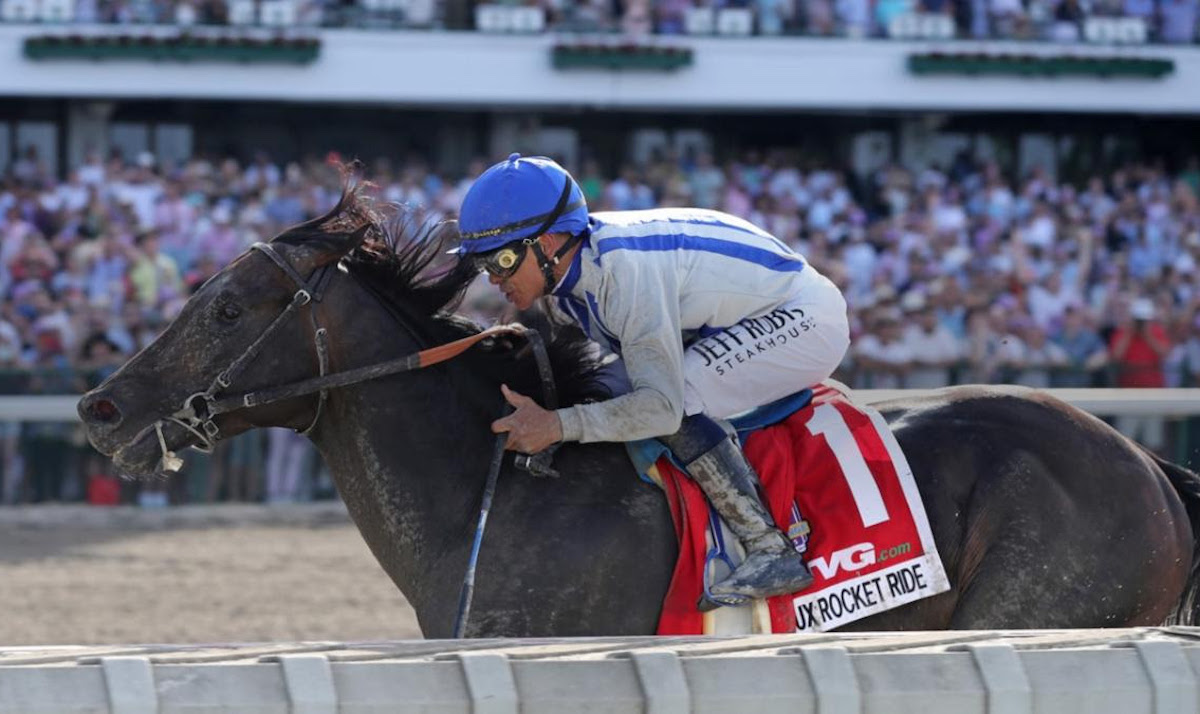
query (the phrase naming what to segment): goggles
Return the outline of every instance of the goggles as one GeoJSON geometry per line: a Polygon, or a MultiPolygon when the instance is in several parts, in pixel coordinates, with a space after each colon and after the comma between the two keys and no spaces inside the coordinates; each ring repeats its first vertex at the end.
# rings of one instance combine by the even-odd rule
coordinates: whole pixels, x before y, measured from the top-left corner
{"type": "Polygon", "coordinates": [[[523,242],[518,242],[487,253],[480,254],[474,258],[475,265],[480,271],[503,280],[508,278],[517,272],[529,251],[527,245],[523,242]]]}

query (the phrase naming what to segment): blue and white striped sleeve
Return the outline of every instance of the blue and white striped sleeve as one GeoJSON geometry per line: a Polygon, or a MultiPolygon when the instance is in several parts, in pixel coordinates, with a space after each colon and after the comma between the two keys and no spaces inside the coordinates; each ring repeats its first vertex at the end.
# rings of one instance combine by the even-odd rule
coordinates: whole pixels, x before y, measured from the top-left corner
{"type": "Polygon", "coordinates": [[[684,394],[683,354],[678,277],[674,269],[657,270],[634,252],[621,255],[613,254],[606,278],[597,297],[601,315],[607,327],[620,342],[620,352],[633,388],[630,393],[602,402],[578,405],[558,410],[565,441],[596,442],[605,441],[620,442],[673,434],[679,427],[683,416],[684,394]]]}

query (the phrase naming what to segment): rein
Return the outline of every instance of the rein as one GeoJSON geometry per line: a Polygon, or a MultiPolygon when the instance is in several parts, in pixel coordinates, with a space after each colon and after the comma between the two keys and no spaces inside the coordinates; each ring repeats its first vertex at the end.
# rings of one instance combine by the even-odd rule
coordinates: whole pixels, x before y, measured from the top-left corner
{"type": "MultiPolygon", "coordinates": [[[[189,396],[179,411],[154,423],[162,455],[160,465],[165,472],[176,472],[183,466],[183,460],[167,448],[162,429],[166,421],[181,426],[201,441],[194,448],[209,453],[222,436],[214,420],[217,416],[240,409],[266,405],[313,394],[320,395],[312,423],[298,433],[307,435],[314,429],[322,414],[328,391],[381,377],[420,369],[453,359],[481,341],[499,335],[519,335],[528,340],[533,348],[547,408],[557,408],[557,396],[547,351],[539,333],[520,324],[494,326],[474,335],[374,365],[328,374],[327,330],[318,324],[314,303],[320,303],[333,271],[332,265],[322,266],[306,280],[269,244],[259,242],[251,247],[270,258],[298,287],[291,301],[266,329],[226,369],[219,373],[206,390],[189,396]],[[289,316],[308,305],[318,360],[319,376],[283,385],[227,396],[220,396],[258,355],[271,336],[288,321],[289,316]]],[[[540,465],[533,460],[531,472],[540,465]]]]}

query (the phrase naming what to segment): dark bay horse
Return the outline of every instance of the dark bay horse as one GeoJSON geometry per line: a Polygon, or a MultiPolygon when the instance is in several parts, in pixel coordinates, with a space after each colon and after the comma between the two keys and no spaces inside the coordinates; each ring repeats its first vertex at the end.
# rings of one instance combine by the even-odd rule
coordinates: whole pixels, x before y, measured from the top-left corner
{"type": "MultiPolygon", "coordinates": [[[[450,362],[328,391],[230,411],[208,420],[213,433],[166,418],[209,387],[231,395],[370,365],[470,335],[478,328],[445,312],[474,277],[464,268],[430,271],[455,231],[413,237],[401,223],[387,221],[352,187],[332,212],[277,236],[269,251],[249,250],[202,287],[163,334],[79,403],[92,443],[130,475],[156,472],[162,452],[268,425],[306,429],[331,469],[341,496],[375,557],[412,604],[427,638],[450,636],[494,440],[488,425],[498,415],[502,381],[530,396],[539,394],[533,362],[516,343],[490,339],[450,362]],[[320,302],[298,297],[296,281],[322,274],[320,302]],[[317,329],[323,330],[325,351],[313,349],[317,329]]],[[[952,590],[855,623],[859,630],[1115,627],[1192,622],[1196,611],[1196,530],[1200,521],[1200,477],[1148,454],[1101,421],[1043,393],[1015,388],[965,387],[879,405],[912,466],[952,590]]],[[[663,494],[636,478],[621,444],[569,445],[556,454],[559,479],[535,478],[505,462],[482,550],[469,636],[653,635],[677,549],[663,494]]],[[[582,399],[585,362],[579,349],[555,348],[563,396],[582,399]]]]}

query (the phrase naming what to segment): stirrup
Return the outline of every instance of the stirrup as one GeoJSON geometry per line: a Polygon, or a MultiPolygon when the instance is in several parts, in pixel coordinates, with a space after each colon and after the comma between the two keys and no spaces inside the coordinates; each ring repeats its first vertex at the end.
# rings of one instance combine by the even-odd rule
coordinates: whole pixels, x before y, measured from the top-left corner
{"type": "Polygon", "coordinates": [[[723,606],[738,606],[755,599],[763,599],[783,594],[798,592],[811,586],[814,579],[811,572],[798,554],[790,550],[773,552],[760,550],[748,553],[739,568],[718,584],[734,588],[732,592],[714,592],[706,583],[698,607],[703,611],[723,606]],[[757,556],[770,555],[772,560],[758,564],[756,571],[738,573],[757,556]],[[763,577],[772,574],[773,578],[763,577]],[[788,573],[789,568],[794,572],[788,573]]]}
{"type": "Polygon", "coordinates": [[[733,594],[719,595],[712,593],[706,583],[703,592],[697,602],[697,609],[701,612],[709,612],[722,607],[739,607],[750,603],[752,599],[751,597],[733,594]]]}

